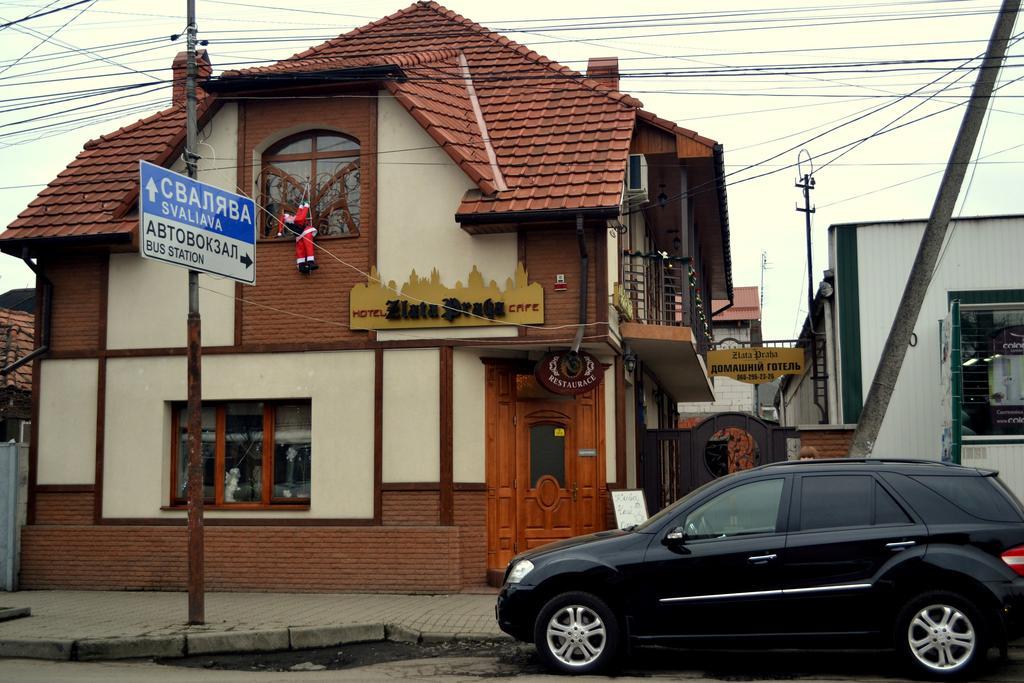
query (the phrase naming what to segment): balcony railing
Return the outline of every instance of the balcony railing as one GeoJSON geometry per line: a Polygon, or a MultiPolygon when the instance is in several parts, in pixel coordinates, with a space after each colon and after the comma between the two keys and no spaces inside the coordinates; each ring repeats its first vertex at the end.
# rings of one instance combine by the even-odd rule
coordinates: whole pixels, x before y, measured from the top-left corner
{"type": "Polygon", "coordinates": [[[699,353],[705,356],[709,342],[704,333],[703,325],[694,325],[695,298],[689,284],[687,261],[679,258],[665,258],[656,252],[649,254],[628,253],[623,255],[623,287],[632,304],[634,321],[643,324],[689,327],[694,333],[699,353]]]}

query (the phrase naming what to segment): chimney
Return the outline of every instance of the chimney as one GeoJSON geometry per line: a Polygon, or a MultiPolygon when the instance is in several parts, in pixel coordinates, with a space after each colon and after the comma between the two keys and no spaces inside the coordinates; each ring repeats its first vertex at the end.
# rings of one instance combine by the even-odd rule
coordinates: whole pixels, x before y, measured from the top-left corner
{"type": "Polygon", "coordinates": [[[599,58],[590,58],[588,64],[586,76],[592,79],[597,80],[599,84],[613,91],[619,91],[619,70],[617,57],[601,57],[599,58]]]}
{"type": "MultiPolygon", "coordinates": [[[[172,97],[172,106],[185,106],[186,100],[187,52],[183,51],[177,54],[172,63],[173,82],[172,97]]],[[[205,97],[205,92],[198,87],[199,82],[209,78],[212,74],[212,67],[207,50],[203,49],[196,51],[197,77],[197,88],[196,93],[198,101],[205,97]]]]}

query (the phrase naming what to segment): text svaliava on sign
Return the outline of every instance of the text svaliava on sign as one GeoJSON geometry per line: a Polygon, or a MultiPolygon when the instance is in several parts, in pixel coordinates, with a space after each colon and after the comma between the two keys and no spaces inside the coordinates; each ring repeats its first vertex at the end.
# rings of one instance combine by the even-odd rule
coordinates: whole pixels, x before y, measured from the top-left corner
{"type": "Polygon", "coordinates": [[[482,274],[474,265],[464,284],[458,280],[453,287],[444,286],[438,269],[433,268],[429,277],[420,277],[414,269],[406,282],[399,287],[393,280],[384,283],[375,267],[371,269],[367,283],[354,286],[350,293],[350,327],[354,330],[373,330],[489,326],[512,324],[542,324],[544,320],[544,292],[541,283],[529,283],[525,267],[519,262],[513,277],[506,278],[504,289],[495,280],[486,283],[482,274]]]}

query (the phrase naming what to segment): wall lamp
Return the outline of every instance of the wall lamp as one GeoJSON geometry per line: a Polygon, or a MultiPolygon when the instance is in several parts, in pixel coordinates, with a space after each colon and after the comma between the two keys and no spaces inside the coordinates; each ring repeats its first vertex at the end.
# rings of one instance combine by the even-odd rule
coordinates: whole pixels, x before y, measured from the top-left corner
{"type": "Polygon", "coordinates": [[[636,354],[631,349],[627,347],[623,356],[623,361],[625,370],[630,373],[633,373],[636,369],[638,358],[636,354]]]}

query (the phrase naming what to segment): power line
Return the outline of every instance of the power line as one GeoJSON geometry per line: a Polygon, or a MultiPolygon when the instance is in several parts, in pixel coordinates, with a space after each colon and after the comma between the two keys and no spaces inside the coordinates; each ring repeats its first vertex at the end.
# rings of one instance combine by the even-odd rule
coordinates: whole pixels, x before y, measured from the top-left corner
{"type": "MultiPolygon", "coordinates": [[[[29,20],[66,10],[91,1],[92,0],[80,0],[65,6],[46,11],[42,11],[28,15],[19,19],[0,24],[0,30],[2,30],[29,20]]],[[[51,2],[43,8],[48,7],[55,3],[51,2]]]]}
{"type": "Polygon", "coordinates": [[[83,8],[76,14],[59,27],[53,31],[11,64],[0,70],[0,74],[4,73],[15,66],[23,59],[28,56],[40,46],[50,41],[51,38],[76,19],[90,7],[95,4],[96,0],[89,0],[89,5],[83,8]]]}

